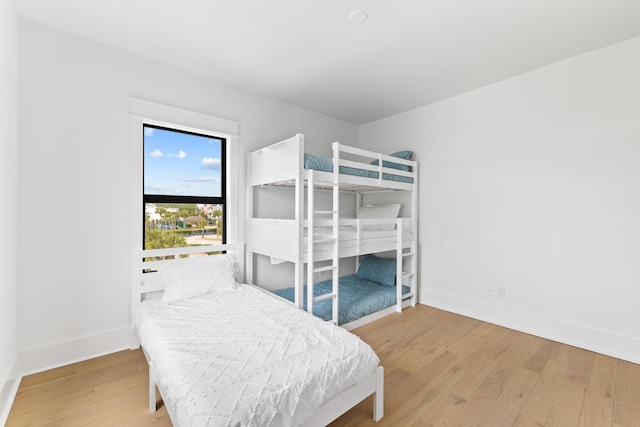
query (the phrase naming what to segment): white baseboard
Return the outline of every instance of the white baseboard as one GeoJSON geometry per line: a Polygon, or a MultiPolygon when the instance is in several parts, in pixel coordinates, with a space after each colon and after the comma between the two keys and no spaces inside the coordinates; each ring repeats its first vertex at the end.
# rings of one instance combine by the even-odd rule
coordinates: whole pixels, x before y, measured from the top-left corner
{"type": "Polygon", "coordinates": [[[21,378],[17,378],[6,381],[4,385],[0,391],[0,425],[4,426],[8,418],[12,405],[14,401],[20,384],[21,378]]]}
{"type": "Polygon", "coordinates": [[[448,311],[519,331],[599,353],[635,363],[640,363],[640,341],[635,339],[588,328],[513,310],[481,303],[435,292],[421,292],[419,303],[448,311]]]}
{"type": "Polygon", "coordinates": [[[129,327],[108,331],[97,334],[39,347],[20,350],[18,371],[20,376],[24,376],[90,359],[126,349],[131,348],[131,331],[129,327]]]}
{"type": "Polygon", "coordinates": [[[14,374],[16,371],[16,367],[18,364],[18,357],[15,358],[11,371],[8,373],[8,377],[4,379],[4,383],[0,383],[0,426],[4,426],[7,420],[21,381],[21,377],[14,374]]]}
{"type": "Polygon", "coordinates": [[[22,377],[28,375],[86,360],[123,350],[131,348],[132,344],[132,330],[127,327],[44,346],[25,349],[20,352],[4,385],[0,384],[0,426],[5,425],[18,390],[22,377]]]}

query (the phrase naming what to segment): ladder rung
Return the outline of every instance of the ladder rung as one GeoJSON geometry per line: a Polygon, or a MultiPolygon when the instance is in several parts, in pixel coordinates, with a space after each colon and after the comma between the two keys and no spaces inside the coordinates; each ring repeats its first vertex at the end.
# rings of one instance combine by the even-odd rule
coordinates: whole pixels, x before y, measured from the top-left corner
{"type": "Polygon", "coordinates": [[[336,266],[331,265],[327,266],[320,267],[313,269],[314,274],[315,273],[318,273],[326,271],[335,270],[336,268],[336,266]]]}
{"type": "Polygon", "coordinates": [[[402,272],[402,278],[407,278],[411,277],[415,275],[415,273],[409,272],[402,272]]]}
{"type": "Polygon", "coordinates": [[[317,211],[314,211],[314,214],[319,215],[328,215],[337,213],[337,211],[325,210],[321,210],[317,211]]]}
{"type": "Polygon", "coordinates": [[[335,293],[327,293],[313,298],[313,301],[315,302],[324,301],[322,300],[332,299],[337,297],[337,294],[335,293]]]}
{"type": "Polygon", "coordinates": [[[402,299],[404,300],[410,298],[414,296],[414,293],[413,292],[410,292],[402,294],[402,299]]]}
{"type": "Polygon", "coordinates": [[[406,252],[408,253],[403,253],[402,256],[412,256],[416,254],[413,252],[406,252]]]}

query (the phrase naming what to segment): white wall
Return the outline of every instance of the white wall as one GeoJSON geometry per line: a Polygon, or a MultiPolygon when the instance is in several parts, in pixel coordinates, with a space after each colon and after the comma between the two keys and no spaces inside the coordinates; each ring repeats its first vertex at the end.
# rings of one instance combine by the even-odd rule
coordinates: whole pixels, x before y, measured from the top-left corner
{"type": "MultiPolygon", "coordinates": [[[[640,173],[634,163],[640,153],[638,116],[640,39],[633,40],[577,57],[480,90],[360,127],[360,146],[385,151],[414,148],[421,163],[421,301],[638,362],[637,312],[639,268],[633,264],[640,249],[639,199],[634,195],[640,173]],[[505,286],[507,299],[499,300],[486,297],[487,286],[505,286]]],[[[358,145],[358,130],[352,125],[276,101],[262,98],[83,39],[21,20],[18,173],[19,184],[18,251],[18,341],[26,373],[125,347],[129,324],[129,250],[131,246],[129,178],[129,96],[133,96],[239,121],[241,142],[240,187],[244,192],[244,153],[297,132],[305,133],[309,151],[327,155],[332,140],[358,145]]],[[[0,123],[11,124],[13,103],[0,101],[0,123]]],[[[7,156],[2,158],[2,174],[16,167],[10,136],[7,156]]],[[[15,53],[2,51],[2,73],[15,63],[15,53]]],[[[4,196],[15,197],[15,177],[0,186],[4,196]]],[[[11,245],[2,241],[3,261],[12,258],[11,245]]],[[[2,326],[2,338],[15,339],[13,328],[2,326]]],[[[2,349],[0,356],[10,359],[15,351],[2,349]]],[[[290,199],[275,195],[273,206],[290,199]]],[[[240,194],[240,213],[245,209],[245,194],[240,194]]],[[[12,21],[2,16],[2,31],[12,36],[3,21],[12,21]]],[[[2,269],[3,280],[16,273],[2,269]]],[[[4,212],[8,223],[18,215],[4,212]]],[[[1,291],[16,294],[15,285],[1,291]]],[[[16,316],[13,307],[4,316],[16,316]]],[[[15,240],[15,230],[6,233],[15,240]]]]}
{"type": "Polygon", "coordinates": [[[18,63],[18,18],[9,0],[0,0],[0,197],[2,201],[0,211],[0,223],[2,227],[0,242],[0,424],[3,424],[3,388],[16,361],[17,351],[16,324],[17,320],[17,260],[16,256],[17,242],[18,197],[17,146],[18,63]]]}
{"type": "Polygon", "coordinates": [[[421,259],[420,302],[433,305],[630,360],[640,362],[639,314],[640,288],[640,198],[637,191],[640,178],[640,37],[539,69],[512,79],[361,127],[360,144],[372,148],[419,146],[418,157],[421,163],[420,195],[421,259]],[[506,299],[488,298],[487,287],[505,287],[506,299]]]}
{"type": "Polygon", "coordinates": [[[24,370],[28,372],[125,347],[130,319],[129,261],[132,238],[130,231],[131,200],[129,188],[129,96],[137,97],[240,122],[240,212],[244,221],[245,203],[245,160],[247,152],[300,132],[305,133],[307,144],[316,151],[329,153],[329,143],[335,140],[357,143],[357,128],[349,124],[276,101],[259,97],[68,34],[26,21],[21,21],[19,188],[19,307],[18,336],[24,370]]]}

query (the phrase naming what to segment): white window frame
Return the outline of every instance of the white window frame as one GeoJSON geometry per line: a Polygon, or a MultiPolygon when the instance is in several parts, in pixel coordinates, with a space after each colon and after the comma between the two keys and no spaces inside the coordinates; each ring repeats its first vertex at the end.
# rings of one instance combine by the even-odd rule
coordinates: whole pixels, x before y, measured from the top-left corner
{"type": "Polygon", "coordinates": [[[143,192],[143,125],[148,124],[216,137],[225,138],[227,142],[226,151],[226,195],[225,202],[226,216],[225,221],[226,243],[239,243],[239,168],[238,164],[239,156],[239,123],[234,121],[137,98],[130,98],[130,124],[131,192],[132,208],[131,225],[132,251],[142,250],[143,246],[143,192]]]}

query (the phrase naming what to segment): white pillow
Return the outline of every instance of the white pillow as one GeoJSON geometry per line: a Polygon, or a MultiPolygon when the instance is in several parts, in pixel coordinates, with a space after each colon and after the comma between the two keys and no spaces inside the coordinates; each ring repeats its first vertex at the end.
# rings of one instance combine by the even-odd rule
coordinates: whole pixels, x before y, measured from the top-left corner
{"type": "Polygon", "coordinates": [[[222,255],[192,257],[175,260],[162,267],[160,271],[165,283],[165,288],[162,300],[168,303],[175,301],[204,295],[216,292],[236,289],[238,285],[235,279],[235,258],[230,255],[224,254],[222,255]]]}
{"type": "MultiPolygon", "coordinates": [[[[360,207],[357,213],[358,219],[381,218],[397,218],[400,210],[400,204],[390,204],[388,205],[369,205],[360,207]]],[[[367,225],[362,228],[366,230],[395,230],[395,224],[385,224],[383,225],[367,225]]]]}

